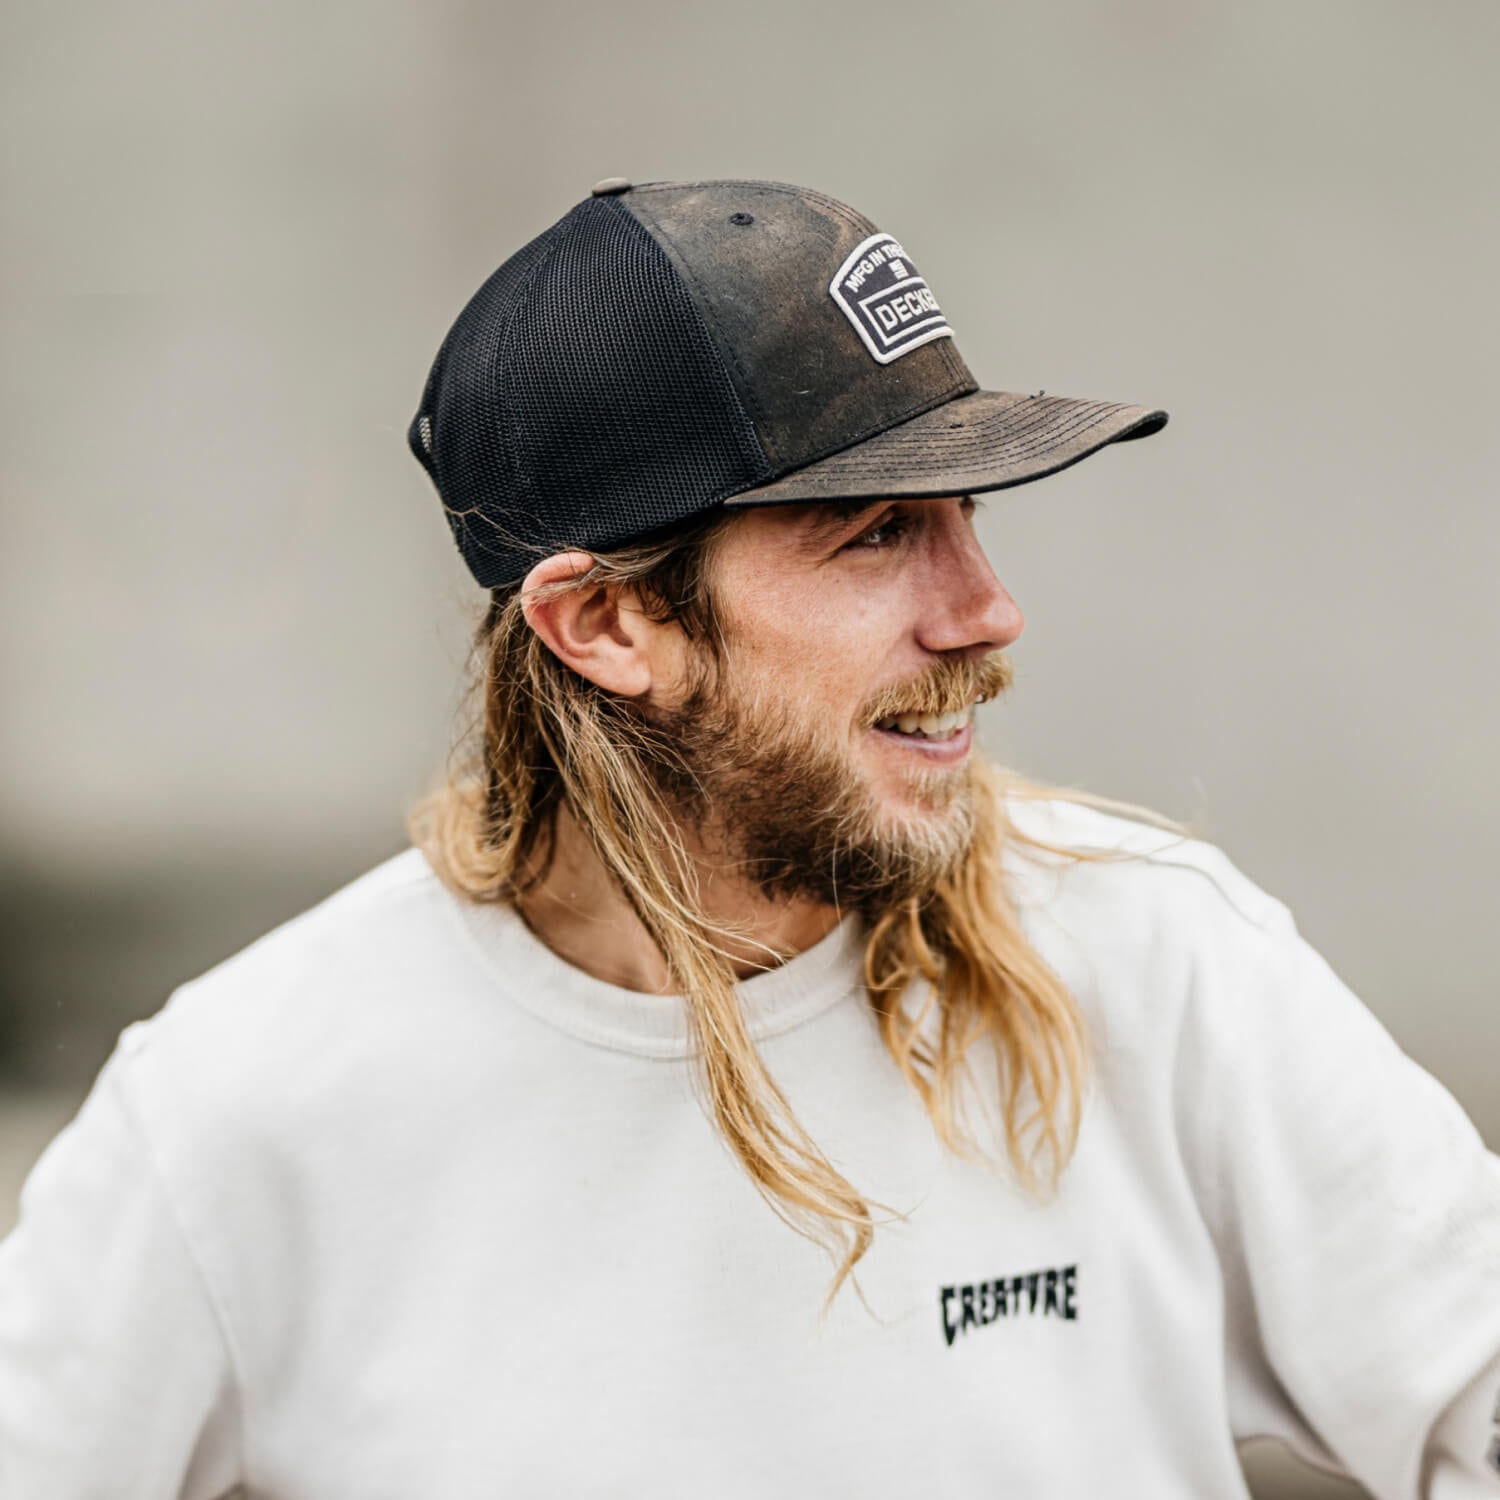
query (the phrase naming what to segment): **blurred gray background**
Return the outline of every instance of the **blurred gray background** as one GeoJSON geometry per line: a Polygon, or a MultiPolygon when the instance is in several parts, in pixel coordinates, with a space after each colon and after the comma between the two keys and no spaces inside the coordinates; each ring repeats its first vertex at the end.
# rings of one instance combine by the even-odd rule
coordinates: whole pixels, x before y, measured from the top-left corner
{"type": "MultiPolygon", "coordinates": [[[[982,525],[994,562],[1028,614],[1016,692],[985,728],[993,751],[1027,771],[1188,817],[1276,895],[1410,1052],[1444,1079],[1497,1143],[1495,952],[1500,528],[1496,297],[1499,7],[1491,0],[1328,0],[932,3],[483,5],[458,3],[54,4],[4,8],[0,264],[0,1230],[26,1167],[80,1098],[119,1029],[189,977],[402,845],[404,811],[442,769],[477,599],[403,435],[441,334],[488,271],[606,177],[763,176],[815,185],[857,205],[911,249],[986,386],[1157,403],[1173,414],[1165,435],[990,500],[982,525]]],[[[1260,1495],[1346,1493],[1261,1454],[1250,1465],[1260,1495]]]]}

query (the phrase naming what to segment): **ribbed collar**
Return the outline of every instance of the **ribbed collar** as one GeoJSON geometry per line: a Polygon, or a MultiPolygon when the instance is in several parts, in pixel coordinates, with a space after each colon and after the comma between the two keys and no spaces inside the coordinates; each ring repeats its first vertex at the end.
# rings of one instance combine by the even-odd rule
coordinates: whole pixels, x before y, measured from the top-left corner
{"type": "MultiPolygon", "coordinates": [[[[679,997],[640,993],[603,982],[563,960],[536,937],[512,908],[500,903],[455,902],[461,923],[479,949],[492,978],[510,999],[544,1022],[592,1044],[651,1058],[682,1058],[691,1050],[686,1010],[679,997]]],[[[758,1041],[792,1030],[861,990],[864,930],[858,918],[850,915],[814,946],[773,969],[741,982],[737,989],[752,1037],[758,1041]]]]}

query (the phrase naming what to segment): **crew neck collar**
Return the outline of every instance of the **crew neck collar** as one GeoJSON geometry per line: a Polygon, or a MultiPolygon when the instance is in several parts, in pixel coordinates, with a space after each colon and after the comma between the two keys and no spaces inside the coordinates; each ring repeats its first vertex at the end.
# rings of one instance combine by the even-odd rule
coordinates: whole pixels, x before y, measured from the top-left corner
{"type": "MultiPolygon", "coordinates": [[[[465,901],[451,896],[462,924],[493,978],[506,995],[541,1021],[591,1044],[648,1057],[681,1059],[694,1050],[682,998],[638,992],[604,982],[567,962],[545,945],[507,903],[465,901]]],[[[740,981],[736,988],[753,1039],[759,1041],[784,1033],[817,1016],[862,989],[864,930],[859,918],[849,914],[816,944],[775,968],[740,981]]]]}

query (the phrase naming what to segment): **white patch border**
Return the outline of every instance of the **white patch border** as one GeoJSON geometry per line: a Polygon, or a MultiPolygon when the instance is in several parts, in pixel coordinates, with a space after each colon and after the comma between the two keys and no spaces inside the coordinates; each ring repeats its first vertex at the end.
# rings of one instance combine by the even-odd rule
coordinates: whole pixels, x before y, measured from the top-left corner
{"type": "MultiPolygon", "coordinates": [[[[953,333],[940,306],[937,314],[943,325],[929,330],[918,337],[903,342],[897,349],[882,350],[873,340],[868,329],[840,292],[839,284],[871,247],[887,241],[900,246],[900,242],[888,232],[881,231],[869,236],[856,247],[843,262],[829,283],[829,294],[857,332],[868,351],[879,364],[886,365],[923,345],[944,337],[953,338],[953,333]]],[[[931,291],[925,278],[917,274],[901,285],[919,281],[931,291]]],[[[876,294],[860,300],[860,308],[876,294]]]]}

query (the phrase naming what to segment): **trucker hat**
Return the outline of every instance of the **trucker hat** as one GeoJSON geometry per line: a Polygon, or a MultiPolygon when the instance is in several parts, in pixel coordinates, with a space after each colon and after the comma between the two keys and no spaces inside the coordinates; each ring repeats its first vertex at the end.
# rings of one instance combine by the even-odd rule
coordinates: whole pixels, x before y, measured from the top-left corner
{"type": "Polygon", "coordinates": [[[943,309],[902,242],[838,200],[808,189],[758,180],[631,183],[614,177],[499,266],[460,313],[436,357],[407,439],[438,491],[461,554],[480,585],[495,589],[519,581],[540,558],[562,550],[605,551],[719,507],[972,494],[1024,483],[1059,470],[1112,442],[1154,433],[1167,422],[1161,410],[1109,402],[981,390],[960,355],[943,309]]]}

